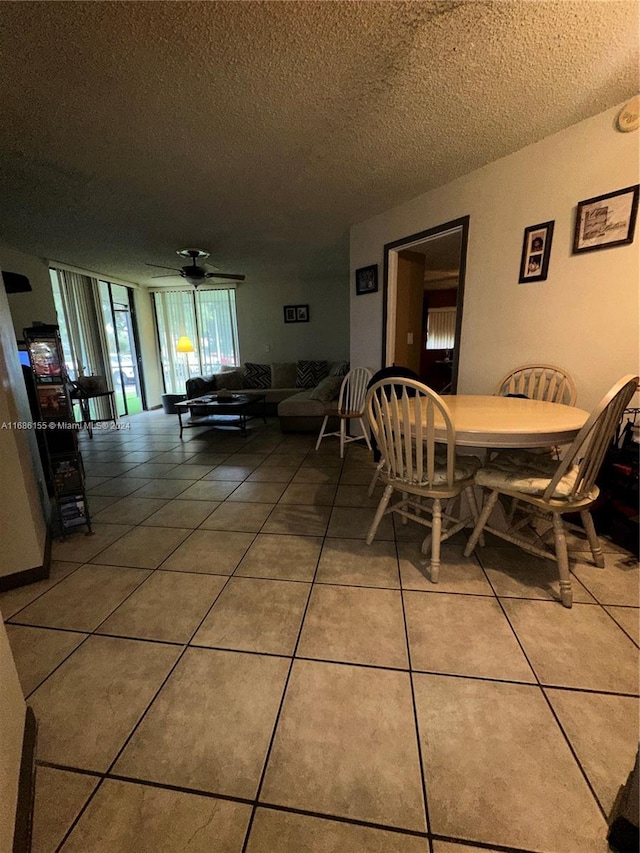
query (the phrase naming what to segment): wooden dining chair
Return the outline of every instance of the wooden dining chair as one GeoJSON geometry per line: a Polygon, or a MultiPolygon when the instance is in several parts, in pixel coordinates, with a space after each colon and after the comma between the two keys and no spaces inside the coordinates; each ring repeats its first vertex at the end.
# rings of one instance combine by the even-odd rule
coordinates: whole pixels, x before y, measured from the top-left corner
{"type": "MultiPolygon", "coordinates": [[[[367,389],[368,391],[376,382],[393,377],[405,378],[420,381],[419,375],[411,369],[400,365],[392,365],[379,370],[371,377],[367,389]]],[[[377,464],[368,489],[368,497],[372,496],[379,479],[381,471],[385,464],[384,459],[374,439],[373,438],[372,445],[374,460],[377,464]]]]}
{"type": "Polygon", "coordinates": [[[473,486],[475,473],[481,461],[472,456],[456,457],[455,429],[448,409],[443,399],[428,387],[415,380],[390,378],[375,383],[367,393],[365,413],[373,435],[381,451],[385,464],[379,473],[385,487],[366,539],[367,544],[371,545],[383,516],[393,513],[430,528],[431,532],[423,541],[421,551],[426,554],[431,546],[430,580],[436,584],[439,576],[441,543],[463,528],[472,518],[477,520],[478,513],[473,486]],[[471,511],[471,516],[461,518],[450,515],[449,508],[451,499],[458,497],[464,491],[471,511]],[[435,417],[446,429],[446,443],[435,444],[435,417]],[[389,504],[395,490],[402,496],[395,504],[389,504]],[[425,503],[425,499],[432,501],[430,506],[425,503]],[[447,503],[443,512],[442,501],[447,503]]]}
{"type": "Polygon", "coordinates": [[[591,414],[561,460],[521,450],[502,451],[477,472],[474,482],[488,491],[481,514],[464,552],[466,557],[471,554],[483,531],[488,531],[532,554],[555,560],[558,565],[561,603],[569,609],[572,605],[572,592],[563,515],[579,512],[596,567],[604,567],[603,552],[589,511],[599,494],[596,478],[624,411],[638,387],[639,376],[627,375],[615,383],[591,414]],[[532,508],[542,515],[551,516],[554,534],[554,553],[544,549],[525,537],[520,530],[532,520],[527,508],[532,508]],[[510,518],[507,531],[489,527],[488,520],[501,494],[527,505],[522,519],[510,518]]]}
{"type": "Polygon", "coordinates": [[[530,364],[513,369],[502,378],[498,384],[495,392],[497,396],[514,395],[525,396],[532,399],[575,405],[577,398],[577,393],[575,383],[572,377],[563,369],[552,365],[540,364],[530,364]]]}
{"type": "Polygon", "coordinates": [[[371,371],[362,367],[357,367],[349,371],[345,376],[341,385],[336,409],[330,411],[325,415],[317,441],[315,449],[319,448],[321,441],[328,436],[338,436],[340,440],[340,458],[343,458],[345,445],[353,441],[364,440],[371,451],[371,447],[367,427],[364,420],[364,410],[367,385],[371,377],[371,371]],[[330,418],[339,418],[339,430],[334,432],[325,432],[330,418]],[[355,421],[362,432],[357,435],[349,435],[348,426],[355,421]]]}

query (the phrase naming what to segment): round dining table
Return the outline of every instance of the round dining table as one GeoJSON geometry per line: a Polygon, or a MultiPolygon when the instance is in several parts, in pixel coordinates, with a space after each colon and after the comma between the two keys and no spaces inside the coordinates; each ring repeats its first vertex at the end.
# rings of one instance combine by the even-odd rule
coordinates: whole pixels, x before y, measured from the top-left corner
{"type": "MultiPolygon", "coordinates": [[[[487,395],[461,395],[442,396],[450,412],[456,432],[456,445],[489,448],[534,448],[568,444],[573,440],[589,416],[589,412],[568,405],[524,398],[487,395]]],[[[436,440],[447,441],[444,426],[438,431],[438,419],[436,416],[435,431],[436,440]]]]}

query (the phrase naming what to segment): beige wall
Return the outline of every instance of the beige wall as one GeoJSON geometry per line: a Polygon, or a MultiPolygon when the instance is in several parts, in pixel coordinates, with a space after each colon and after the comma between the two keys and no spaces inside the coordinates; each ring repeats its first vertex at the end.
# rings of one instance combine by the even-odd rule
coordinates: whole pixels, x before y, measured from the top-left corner
{"type": "MultiPolygon", "coordinates": [[[[2,544],[0,551],[0,577],[43,566],[47,525],[44,507],[48,506],[45,487],[33,432],[29,430],[13,428],[0,428],[0,470],[2,474],[2,487],[0,491],[0,529],[2,544]]],[[[22,369],[19,362],[15,337],[6,295],[0,287],[0,426],[31,421],[22,369]]]]}
{"type": "Polygon", "coordinates": [[[8,295],[9,305],[17,338],[21,339],[23,329],[32,325],[34,321],[56,324],[57,320],[50,281],[48,263],[44,259],[22,253],[4,245],[0,245],[0,269],[27,276],[32,288],[31,292],[8,295]]]}
{"type": "Polygon", "coordinates": [[[14,828],[26,708],[8,641],[5,627],[0,613],[0,795],[0,851],[12,851],[14,828]]]}
{"type": "Polygon", "coordinates": [[[153,408],[161,404],[161,397],[163,390],[161,367],[158,354],[157,334],[156,332],[151,294],[143,288],[134,289],[134,300],[140,343],[140,355],[142,359],[144,383],[146,396],[146,404],[148,408],[153,408]]]}
{"type": "MultiPolygon", "coordinates": [[[[578,390],[578,405],[589,410],[619,377],[639,369],[639,248],[638,226],[634,244],[578,255],[571,255],[576,203],[638,182],[640,133],[618,133],[613,125],[618,106],[552,136],[403,205],[351,228],[351,270],[378,262],[382,271],[384,244],[469,214],[470,223],[458,389],[461,393],[491,393],[499,377],[517,364],[538,361],[561,365],[574,376],[578,390]],[[519,285],[518,279],[524,227],[555,219],[555,230],[547,282],[519,285]]],[[[382,350],[382,286],[377,294],[351,297],[351,363],[380,367],[382,350]]]]}
{"type": "Polygon", "coordinates": [[[236,291],[237,301],[239,342],[242,361],[264,363],[305,359],[343,360],[349,358],[349,285],[346,270],[344,275],[328,279],[306,280],[293,278],[242,282],[236,291]],[[310,321],[306,323],[284,324],[283,307],[291,304],[308,304],[310,321]]]}

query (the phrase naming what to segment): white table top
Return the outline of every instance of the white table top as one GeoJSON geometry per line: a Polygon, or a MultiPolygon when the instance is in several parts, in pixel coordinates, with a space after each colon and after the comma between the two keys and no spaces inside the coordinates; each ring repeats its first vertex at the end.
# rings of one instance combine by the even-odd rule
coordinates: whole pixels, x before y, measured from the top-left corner
{"type": "MultiPolygon", "coordinates": [[[[449,409],[456,431],[456,445],[492,448],[529,448],[568,444],[573,440],[589,416],[588,412],[578,408],[562,404],[512,397],[469,395],[449,395],[442,398],[449,409]]],[[[445,438],[444,430],[439,436],[436,422],[436,440],[445,438]]]]}

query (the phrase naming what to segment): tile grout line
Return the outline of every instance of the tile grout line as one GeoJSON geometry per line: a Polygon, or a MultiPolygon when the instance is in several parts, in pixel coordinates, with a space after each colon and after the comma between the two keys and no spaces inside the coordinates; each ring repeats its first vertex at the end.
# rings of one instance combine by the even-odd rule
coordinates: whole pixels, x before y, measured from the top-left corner
{"type": "Polygon", "coordinates": [[[429,850],[433,853],[433,848],[431,822],[428,803],[428,790],[425,764],[420,739],[420,730],[415,692],[415,688],[406,610],[398,544],[396,539],[395,548],[398,577],[400,588],[400,600],[402,612],[407,658],[409,670],[409,683],[412,707],[415,739],[418,758],[418,764],[421,780],[421,785],[429,850]]]}

